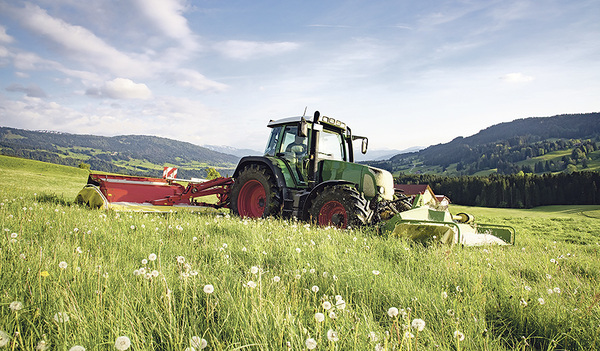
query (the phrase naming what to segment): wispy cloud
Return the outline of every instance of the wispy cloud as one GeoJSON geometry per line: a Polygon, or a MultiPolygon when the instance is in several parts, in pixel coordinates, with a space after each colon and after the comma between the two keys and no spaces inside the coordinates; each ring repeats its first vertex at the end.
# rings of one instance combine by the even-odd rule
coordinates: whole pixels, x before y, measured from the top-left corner
{"type": "Polygon", "coordinates": [[[277,55],[296,50],[300,47],[300,43],[290,42],[261,42],[253,41],[231,40],[218,43],[214,46],[215,50],[227,57],[240,60],[247,60],[260,57],[277,55]]]}
{"type": "Polygon", "coordinates": [[[4,26],[0,25],[0,42],[5,43],[10,43],[14,41],[14,38],[9,35],[6,33],[6,29],[4,26]]]}
{"type": "Polygon", "coordinates": [[[72,59],[79,62],[84,65],[93,65],[107,70],[116,74],[126,74],[136,76],[145,75],[144,67],[140,67],[139,62],[114,48],[85,28],[80,26],[72,25],[60,19],[52,17],[43,9],[38,6],[27,3],[24,8],[12,8],[22,25],[32,31],[37,35],[50,41],[53,45],[57,45],[63,53],[72,59]]]}
{"type": "Polygon", "coordinates": [[[185,8],[184,2],[179,0],[135,0],[134,2],[145,16],[151,20],[154,26],[160,30],[167,36],[177,40],[188,50],[194,50],[198,47],[195,36],[189,27],[187,20],[183,15],[185,8]]]}
{"type": "Polygon", "coordinates": [[[5,88],[6,91],[13,92],[22,92],[26,94],[26,96],[30,97],[41,98],[46,97],[47,95],[44,90],[39,87],[38,85],[34,84],[30,84],[30,85],[26,87],[21,85],[21,84],[14,83],[5,88]]]}
{"type": "Polygon", "coordinates": [[[136,83],[129,79],[123,78],[117,78],[113,80],[105,82],[101,88],[90,88],[86,91],[86,95],[100,97],[107,97],[113,99],[138,99],[145,100],[150,98],[152,94],[149,88],[144,83],[136,83]]]}

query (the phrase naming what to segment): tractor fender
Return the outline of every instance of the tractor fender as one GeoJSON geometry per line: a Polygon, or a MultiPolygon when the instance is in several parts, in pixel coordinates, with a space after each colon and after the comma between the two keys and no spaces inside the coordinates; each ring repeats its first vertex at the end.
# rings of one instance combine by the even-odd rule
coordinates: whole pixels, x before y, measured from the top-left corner
{"type": "MultiPolygon", "coordinates": [[[[356,186],[356,184],[352,182],[343,180],[330,180],[318,184],[312,189],[304,202],[302,210],[303,217],[308,217],[308,215],[312,201],[317,195],[320,192],[325,188],[329,186],[340,185],[347,185],[356,186]]],[[[305,220],[308,218],[303,218],[301,219],[305,220]]]]}
{"type": "Polygon", "coordinates": [[[286,188],[286,184],[284,175],[280,168],[273,164],[273,163],[269,158],[262,156],[244,156],[239,162],[233,174],[234,180],[244,168],[249,165],[254,164],[258,165],[262,165],[268,168],[271,172],[276,180],[277,186],[280,190],[286,188]]]}

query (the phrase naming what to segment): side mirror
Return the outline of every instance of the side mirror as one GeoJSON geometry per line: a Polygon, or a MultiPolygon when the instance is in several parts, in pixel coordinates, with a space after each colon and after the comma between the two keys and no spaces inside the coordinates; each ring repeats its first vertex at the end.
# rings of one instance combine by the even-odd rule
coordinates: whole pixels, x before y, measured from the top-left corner
{"type": "Polygon", "coordinates": [[[361,148],[362,155],[367,153],[368,145],[368,140],[369,139],[366,138],[362,139],[361,148]]]}
{"type": "Polygon", "coordinates": [[[302,118],[299,124],[299,129],[298,127],[297,135],[300,137],[307,137],[308,135],[308,125],[307,121],[303,118],[302,118]]]}

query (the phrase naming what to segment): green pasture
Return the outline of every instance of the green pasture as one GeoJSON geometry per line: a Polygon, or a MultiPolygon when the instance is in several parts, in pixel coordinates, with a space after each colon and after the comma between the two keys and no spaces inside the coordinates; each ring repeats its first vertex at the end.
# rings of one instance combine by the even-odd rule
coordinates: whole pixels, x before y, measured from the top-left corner
{"type": "Polygon", "coordinates": [[[385,350],[600,350],[600,206],[551,206],[526,210],[452,207],[452,212],[470,211],[479,221],[513,225],[517,231],[516,246],[460,247],[424,246],[366,229],[340,230],[275,219],[246,220],[224,214],[189,213],[152,214],[90,210],[71,203],[88,178],[85,170],[2,156],[0,160],[0,333],[0,349],[19,350],[293,350],[385,350]]]}

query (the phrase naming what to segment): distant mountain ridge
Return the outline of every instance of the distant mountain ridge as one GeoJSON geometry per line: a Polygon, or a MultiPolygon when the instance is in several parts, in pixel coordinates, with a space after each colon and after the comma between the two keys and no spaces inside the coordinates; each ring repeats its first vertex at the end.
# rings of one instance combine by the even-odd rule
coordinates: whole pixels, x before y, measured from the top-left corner
{"type": "MultiPolygon", "coordinates": [[[[549,152],[579,147],[582,141],[590,140],[593,145],[600,140],[600,112],[580,114],[566,114],[549,117],[535,117],[519,119],[494,125],[484,129],[474,135],[467,137],[458,137],[447,143],[430,146],[417,152],[396,155],[388,160],[368,163],[395,172],[423,172],[442,173],[450,171],[450,175],[465,175],[474,174],[480,171],[497,169],[500,173],[515,173],[521,170],[518,162],[544,155],[549,152]]],[[[570,161],[565,159],[562,164],[557,166],[549,171],[558,171],[557,167],[567,167],[570,161]]],[[[590,145],[594,150],[590,151],[588,147],[584,148],[583,153],[596,152],[595,147],[590,145]]],[[[586,156],[585,160],[594,160],[586,156]]]]}
{"type": "Polygon", "coordinates": [[[143,135],[128,135],[109,137],[42,131],[33,131],[4,127],[0,127],[0,150],[2,154],[22,157],[60,164],[75,166],[86,164],[95,170],[113,172],[140,174],[161,176],[163,164],[180,167],[179,177],[204,176],[206,167],[212,167],[220,171],[231,174],[240,157],[215,151],[189,143],[160,137],[143,135]]]}

